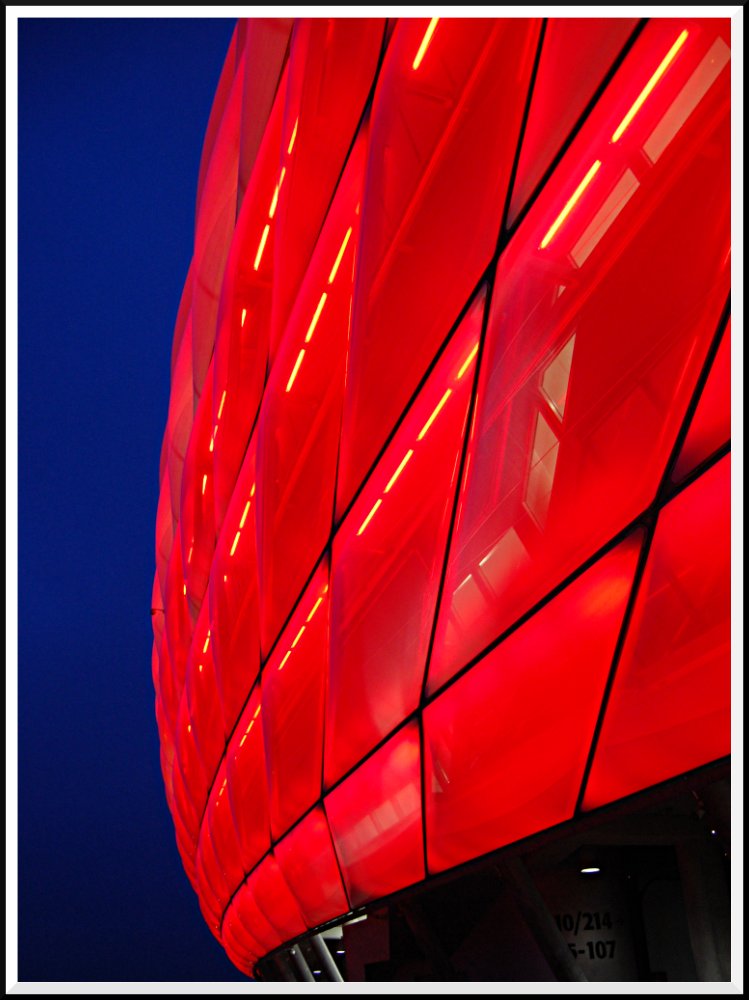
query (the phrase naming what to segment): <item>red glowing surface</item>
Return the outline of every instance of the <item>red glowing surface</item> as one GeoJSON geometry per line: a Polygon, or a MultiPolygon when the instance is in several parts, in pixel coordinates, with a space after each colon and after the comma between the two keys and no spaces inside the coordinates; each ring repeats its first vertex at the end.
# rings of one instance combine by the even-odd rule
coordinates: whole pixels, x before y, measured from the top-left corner
{"type": "Polygon", "coordinates": [[[591,740],[634,573],[641,540],[639,531],[593,566],[432,703],[424,712],[426,765],[428,862],[430,871],[440,871],[572,817],[591,740]]]}
{"type": "Polygon", "coordinates": [[[606,714],[584,800],[585,808],[593,808],[730,753],[730,457],[725,457],[662,510],[606,714]]]}
{"type": "Polygon", "coordinates": [[[195,243],[171,342],[172,389],[158,468],[151,664],[162,773],[179,855],[211,932],[243,972],[293,938],[427,877],[569,820],[580,797],[589,811],[729,754],[730,459],[717,457],[730,440],[730,325],[721,333],[730,281],[730,23],[715,18],[651,18],[632,42],[633,19],[532,19],[395,18],[285,18],[242,21],[233,37],[211,112],[199,171],[195,243]]]}
{"type": "Polygon", "coordinates": [[[353,906],[380,897],[418,880],[424,876],[422,845],[418,726],[411,723],[401,730],[325,798],[325,806],[349,898],[353,906]]]}

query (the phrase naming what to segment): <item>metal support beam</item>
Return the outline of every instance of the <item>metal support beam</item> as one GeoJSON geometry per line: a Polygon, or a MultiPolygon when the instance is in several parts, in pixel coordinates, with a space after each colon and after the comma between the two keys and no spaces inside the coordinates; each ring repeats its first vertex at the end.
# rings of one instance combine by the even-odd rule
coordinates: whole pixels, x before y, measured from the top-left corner
{"type": "Polygon", "coordinates": [[[290,955],[298,971],[302,981],[312,982],[316,981],[300,948],[297,944],[290,949],[290,955]]]}
{"type": "Polygon", "coordinates": [[[329,981],[338,982],[344,982],[343,978],[334,960],[331,955],[326,942],[321,933],[312,937],[311,942],[313,947],[321,962],[329,981]]]}
{"type": "Polygon", "coordinates": [[[499,874],[506,882],[531,932],[558,981],[588,981],[586,977],[575,961],[566,942],[530,876],[523,862],[516,858],[507,858],[497,869],[499,874]]]}

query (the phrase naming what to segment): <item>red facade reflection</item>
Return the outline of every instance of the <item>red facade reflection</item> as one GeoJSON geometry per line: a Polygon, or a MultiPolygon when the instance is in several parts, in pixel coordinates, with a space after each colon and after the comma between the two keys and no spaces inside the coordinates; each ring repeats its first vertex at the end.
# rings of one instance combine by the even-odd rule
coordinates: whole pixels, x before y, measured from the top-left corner
{"type": "Polygon", "coordinates": [[[182,861],[210,929],[242,972],[290,939],[436,874],[726,756],[730,751],[730,30],[722,19],[453,18],[245,20],[235,32],[211,112],[199,174],[194,252],[173,334],[171,397],[159,468],[152,666],[164,785],[182,861]]]}

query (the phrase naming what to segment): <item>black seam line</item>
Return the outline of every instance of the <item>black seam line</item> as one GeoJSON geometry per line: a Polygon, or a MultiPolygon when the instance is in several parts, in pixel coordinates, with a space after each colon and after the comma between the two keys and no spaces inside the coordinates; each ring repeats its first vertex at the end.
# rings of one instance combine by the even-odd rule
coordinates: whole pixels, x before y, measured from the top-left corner
{"type": "Polygon", "coordinates": [[[652,514],[646,527],[630,592],[622,620],[587,757],[575,808],[575,815],[580,813],[599,742],[609,703],[627,637],[631,620],[640,590],[657,526],[658,514],[672,494],[672,471],[678,459],[708,378],[730,314],[730,297],[729,293],[683,418],[654,499],[652,514]]]}
{"type": "MultiPolygon", "coordinates": [[[[402,729],[414,721],[418,721],[425,708],[461,679],[468,672],[601,559],[640,527],[647,529],[662,508],[690,486],[702,475],[719,462],[731,448],[729,443],[724,445],[703,462],[692,474],[674,487],[673,492],[660,507],[657,500],[652,503],[509,626],[435,690],[421,699],[419,705],[384,736],[352,766],[326,788],[323,781],[323,792],[320,798],[314,802],[276,839],[271,838],[271,851],[284,839],[318,806],[323,808],[327,822],[326,797],[362,766],[402,729]]],[[[260,679],[259,673],[239,714],[218,764],[215,775],[210,787],[198,830],[198,840],[201,833],[207,807],[220,768],[227,754],[229,744],[243,712],[260,679]]],[[[334,848],[335,857],[340,871],[340,863],[334,848]]],[[[256,869],[257,863],[250,871],[246,878],[256,869]]],[[[345,896],[348,895],[343,878],[345,896]]]]}
{"type": "Polygon", "coordinates": [[[516,856],[524,856],[551,843],[559,842],[567,835],[582,835],[590,828],[593,832],[610,816],[614,818],[621,813],[630,814],[657,805],[664,797],[679,791],[680,786],[688,785],[713,772],[720,776],[722,771],[730,767],[730,754],[623,797],[578,816],[573,816],[553,826],[460,863],[448,869],[431,875],[382,897],[364,903],[352,910],[289,939],[259,959],[256,966],[322,931],[423,892],[439,888],[467,875],[480,873],[486,866],[495,864],[500,859],[516,856]]]}
{"type": "Polygon", "coordinates": [[[423,669],[419,698],[420,767],[421,824],[423,851],[423,860],[425,875],[429,874],[426,808],[426,785],[423,714],[429,673],[449,565],[458,508],[460,503],[461,487],[471,436],[472,425],[478,414],[478,387],[482,361],[485,349],[498,262],[503,248],[503,237],[530,110],[548,22],[545,17],[541,22],[522,115],[519,125],[512,164],[508,180],[493,259],[487,279],[476,361],[460,450],[458,468],[453,491],[450,514],[442,559],[442,563],[432,616],[432,621],[423,669]]]}
{"type": "MultiPolygon", "coordinates": [[[[731,445],[724,445],[702,463],[702,471],[679,484],[674,494],[663,504],[654,501],[626,526],[484,648],[433,692],[425,696],[419,706],[397,724],[362,757],[329,786],[322,797],[316,801],[276,839],[271,839],[271,847],[246,875],[242,885],[266,857],[317,807],[322,807],[326,817],[325,798],[350,777],[404,728],[415,722],[422,726],[423,711],[497,647],[572,584],[589,569],[640,527],[646,532],[639,555],[616,649],[624,642],[636,595],[638,576],[642,576],[657,517],[660,511],[678,495],[683,492],[698,478],[721,460],[731,445]]],[[[433,877],[425,866],[426,878],[433,877]]],[[[624,801],[630,796],[626,796],[616,802],[624,801]]],[[[576,805],[575,816],[579,813],[576,805]]],[[[342,877],[346,897],[345,883],[342,877]]]]}
{"type": "Polygon", "coordinates": [[[524,203],[520,208],[513,223],[507,230],[508,239],[514,234],[527,216],[546,185],[582,129],[594,108],[608,87],[645,28],[649,18],[642,18],[634,28],[588,102],[570,130],[546,169],[524,203]]]}
{"type": "Polygon", "coordinates": [[[578,816],[582,811],[583,801],[609,702],[625,643],[629,634],[629,628],[650,552],[657,522],[657,510],[650,523],[645,525],[643,538],[628,597],[613,653],[603,694],[599,706],[597,717],[580,783],[578,794],[574,810],[574,816],[578,816]]]}
{"type": "Polygon", "coordinates": [[[729,291],[700,372],[669,458],[659,490],[659,495],[664,495],[669,492],[672,484],[673,472],[679,458],[693,421],[694,416],[702,398],[703,392],[713,368],[714,362],[718,352],[731,315],[731,295],[729,291]]]}

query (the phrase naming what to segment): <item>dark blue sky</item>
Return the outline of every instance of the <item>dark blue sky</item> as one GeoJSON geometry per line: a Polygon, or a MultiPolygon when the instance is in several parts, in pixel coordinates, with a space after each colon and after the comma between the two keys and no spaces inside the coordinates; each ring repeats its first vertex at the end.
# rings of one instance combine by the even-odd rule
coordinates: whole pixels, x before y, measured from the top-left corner
{"type": "Polygon", "coordinates": [[[19,23],[19,578],[19,971],[21,980],[242,980],[202,921],[196,898],[180,864],[163,790],[153,706],[150,608],[160,445],[167,414],[172,329],[191,253],[199,157],[211,104],[233,28],[228,20],[23,19],[19,23]]]}

